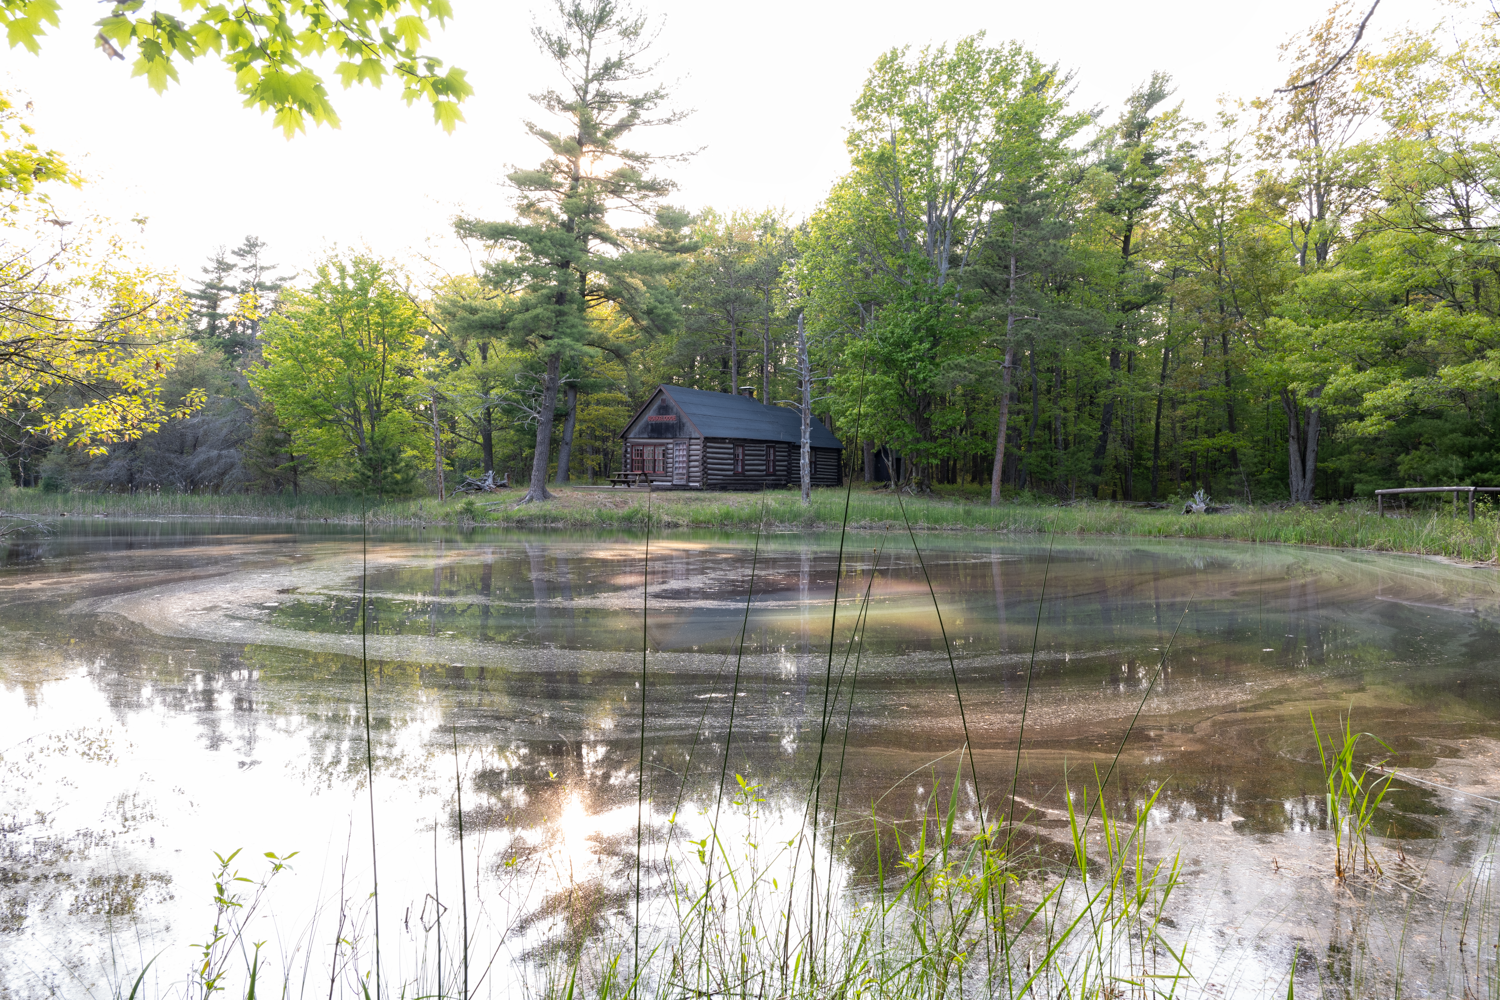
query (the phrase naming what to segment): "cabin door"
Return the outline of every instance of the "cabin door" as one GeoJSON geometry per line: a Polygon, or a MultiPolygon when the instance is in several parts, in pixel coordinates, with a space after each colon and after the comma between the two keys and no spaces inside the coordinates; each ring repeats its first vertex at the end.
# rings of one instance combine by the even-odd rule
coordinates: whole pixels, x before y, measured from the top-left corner
{"type": "Polygon", "coordinates": [[[674,485],[688,485],[688,441],[678,439],[675,443],[675,450],[672,469],[674,485]]]}

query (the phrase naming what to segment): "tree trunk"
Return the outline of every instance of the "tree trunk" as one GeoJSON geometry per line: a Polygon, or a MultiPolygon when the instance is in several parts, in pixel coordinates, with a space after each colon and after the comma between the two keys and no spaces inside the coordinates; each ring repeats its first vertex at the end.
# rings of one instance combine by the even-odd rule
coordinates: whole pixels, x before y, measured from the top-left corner
{"type": "MultiPolygon", "coordinates": [[[[1121,436],[1124,454],[1123,481],[1123,500],[1133,501],[1133,477],[1136,440],[1135,436],[1136,426],[1135,401],[1133,391],[1125,411],[1122,416],[1121,436]]],[[[1133,372],[1135,353],[1132,349],[1127,354],[1126,372],[1128,385],[1134,386],[1133,372]]]]}
{"type": "Polygon", "coordinates": [[[435,391],[431,396],[432,418],[432,426],[434,442],[434,454],[436,481],[440,501],[445,499],[445,490],[443,458],[438,408],[438,397],[435,391]]]}
{"type": "Polygon", "coordinates": [[[999,505],[1001,494],[1001,485],[1008,431],[1011,378],[1011,366],[1013,361],[1014,349],[1012,344],[1007,343],[1002,379],[1002,391],[1000,399],[995,456],[992,470],[990,506],[999,505]]]}
{"type": "Polygon", "coordinates": [[[1308,391],[1306,398],[1308,404],[1305,409],[1299,404],[1295,391],[1286,389],[1280,391],[1281,401],[1288,420],[1289,486],[1290,499],[1294,503],[1311,503],[1313,495],[1320,428],[1320,412],[1315,402],[1321,395],[1322,387],[1308,391]]]}
{"type": "Polygon", "coordinates": [[[802,504],[810,504],[811,468],[810,429],[811,425],[811,371],[803,315],[798,315],[798,357],[801,392],[800,471],[802,504]]]}
{"type": "Polygon", "coordinates": [[[1039,423],[1040,411],[1040,401],[1035,353],[1035,338],[1031,337],[1028,347],[1028,362],[1030,378],[1031,404],[1031,418],[1027,436],[1026,453],[1026,463],[1022,470],[1018,485],[1023,489],[1027,487],[1031,470],[1030,459],[1034,456],[1036,447],[1036,435],[1039,423]]]}
{"type": "Polygon", "coordinates": [[[492,408],[486,405],[482,411],[479,426],[483,471],[486,475],[494,471],[493,418],[492,408]]]}
{"type": "MultiPolygon", "coordinates": [[[[1098,441],[1092,457],[1091,474],[1096,486],[1096,493],[1103,490],[1103,474],[1108,445],[1113,425],[1115,406],[1115,398],[1108,398],[1102,408],[1098,441]]],[[[1109,364],[1111,389],[1118,385],[1118,376],[1121,366],[1121,354],[1117,344],[1110,348],[1109,364]]]]}
{"type": "Polygon", "coordinates": [[[995,457],[992,472],[990,506],[996,506],[1000,501],[1009,412],[1011,373],[1014,356],[1014,305],[1017,271],[1016,254],[1012,251],[1009,258],[1009,273],[1004,365],[1002,372],[1002,391],[1000,400],[995,457]]]}
{"type": "Polygon", "coordinates": [[[864,480],[867,484],[873,482],[874,470],[874,451],[873,444],[868,439],[863,442],[863,452],[864,480]]]}
{"type": "MultiPolygon", "coordinates": [[[[1221,329],[1221,344],[1223,364],[1223,380],[1225,391],[1225,398],[1227,429],[1232,442],[1237,435],[1237,425],[1232,393],[1232,378],[1230,352],[1226,329],[1221,329]]],[[[1241,471],[1237,447],[1231,442],[1229,454],[1232,466],[1237,473],[1241,471]]]]}
{"type": "Polygon", "coordinates": [[[569,484],[570,474],[570,460],[576,423],[578,396],[577,387],[571,384],[566,387],[567,411],[562,440],[560,445],[556,481],[559,486],[569,484]]]}
{"type": "Polygon", "coordinates": [[[1151,481],[1149,499],[1153,501],[1157,499],[1159,483],[1159,470],[1161,435],[1161,421],[1165,381],[1168,371],[1170,348],[1164,345],[1158,392],[1156,400],[1151,481]]]}
{"type": "Polygon", "coordinates": [[[1065,449],[1065,441],[1063,419],[1063,411],[1065,402],[1061,352],[1059,352],[1057,364],[1054,368],[1054,391],[1053,395],[1054,429],[1057,450],[1061,462],[1065,449]]]}
{"type": "Polygon", "coordinates": [[[552,428],[560,382],[560,357],[556,353],[548,358],[543,396],[538,415],[536,446],[528,491],[520,503],[527,503],[551,499],[552,495],[545,486],[550,454],[552,428]]]}
{"type": "Polygon", "coordinates": [[[764,405],[770,405],[769,384],[769,378],[771,343],[771,319],[768,311],[766,319],[763,336],[763,348],[761,368],[761,387],[762,391],[761,400],[764,405]]]}

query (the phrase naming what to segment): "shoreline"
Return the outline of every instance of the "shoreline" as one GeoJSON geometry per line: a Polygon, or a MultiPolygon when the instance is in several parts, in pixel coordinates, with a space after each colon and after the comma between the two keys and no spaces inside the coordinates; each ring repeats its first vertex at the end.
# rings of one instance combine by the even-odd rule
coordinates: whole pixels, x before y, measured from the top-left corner
{"type": "Polygon", "coordinates": [[[1083,501],[1061,505],[1034,497],[1015,498],[990,508],[986,498],[957,492],[908,498],[858,487],[815,489],[810,505],[803,507],[795,490],[760,493],[642,492],[555,488],[556,500],[517,507],[522,492],[443,500],[430,497],[370,504],[356,496],[305,496],[43,493],[38,489],[12,489],[0,495],[0,513],[54,522],[70,518],[156,518],[354,524],[421,527],[629,530],[664,529],[753,530],[759,523],[774,531],[885,531],[910,529],[925,533],[955,532],[1222,540],[1426,556],[1474,568],[1500,564],[1500,511],[1486,509],[1472,524],[1440,504],[1427,510],[1377,517],[1372,506],[1356,504],[1308,508],[1261,506],[1208,515],[1183,515],[1178,508],[1152,510],[1115,503],[1083,501]]]}

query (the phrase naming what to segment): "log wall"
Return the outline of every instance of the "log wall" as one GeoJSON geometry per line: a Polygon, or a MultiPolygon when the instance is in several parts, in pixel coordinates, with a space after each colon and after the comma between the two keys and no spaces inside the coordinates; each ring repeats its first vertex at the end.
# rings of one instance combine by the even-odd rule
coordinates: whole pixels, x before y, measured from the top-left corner
{"type": "MultiPolygon", "coordinates": [[[[775,468],[767,469],[764,440],[709,438],[690,438],[688,452],[688,486],[706,488],[758,490],[764,488],[800,484],[800,449],[795,445],[774,442],[775,468]],[[734,472],[734,447],[737,443],[745,448],[744,472],[734,472]]],[[[812,483],[819,486],[836,486],[842,483],[839,450],[812,448],[812,483]]],[[[634,473],[631,463],[632,446],[636,444],[673,446],[675,439],[643,439],[624,442],[622,468],[634,473]]],[[[671,472],[649,474],[653,482],[670,483],[674,480],[671,472]]]]}

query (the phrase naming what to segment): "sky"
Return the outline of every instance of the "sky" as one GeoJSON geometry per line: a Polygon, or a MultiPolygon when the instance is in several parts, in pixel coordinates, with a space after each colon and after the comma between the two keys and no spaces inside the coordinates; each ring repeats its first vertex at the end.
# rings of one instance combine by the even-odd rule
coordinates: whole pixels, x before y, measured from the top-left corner
{"type": "MultiPolygon", "coordinates": [[[[44,39],[41,56],[0,48],[0,85],[33,102],[39,144],[62,151],[90,179],[83,191],[56,196],[60,214],[149,220],[126,228],[149,263],[193,278],[215,248],[258,235],[285,272],[301,270],[334,248],[363,248],[396,260],[463,272],[471,263],[450,235],[452,217],[506,218],[513,198],[503,179],[512,165],[532,166],[545,156],[522,122],[538,113],[528,96],[554,83],[556,70],[535,48],[530,27],[550,7],[487,0],[453,0],[454,18],[432,37],[431,52],[465,69],[476,94],[462,106],[467,121],[445,136],[422,105],[405,106],[397,88],[329,88],[343,128],[313,128],[289,141],[258,111],[241,107],[228,71],[210,59],[182,69],[180,83],[158,97],[120,61],[110,61],[91,45],[98,4],[65,0],[63,24],[44,39]]],[[[680,186],[674,201],[692,210],[782,208],[798,219],[812,211],[847,164],[843,141],[848,112],[874,59],[893,46],[949,42],[983,29],[993,42],[1015,39],[1076,74],[1076,103],[1113,114],[1133,88],[1157,69],[1172,74],[1187,115],[1208,119],[1221,96],[1253,98],[1286,81],[1279,43],[1326,15],[1325,0],[1262,0],[1252,5],[1174,0],[1127,4],[1112,0],[1031,3],[949,0],[939,7],[917,3],[766,0],[748,5],[652,0],[645,8],[662,23],[654,52],[678,105],[694,111],[681,125],[657,130],[636,144],[659,153],[702,150],[669,173],[680,186]]],[[[1445,11],[1441,0],[1383,0],[1368,34],[1377,39],[1407,24],[1430,31],[1445,11]]]]}

